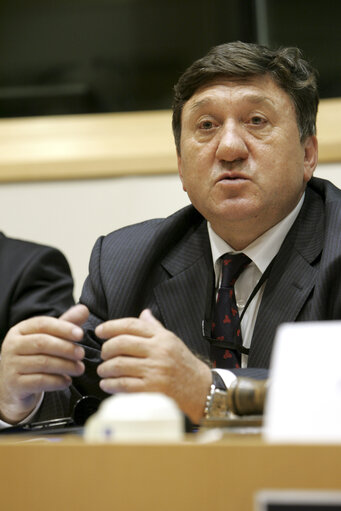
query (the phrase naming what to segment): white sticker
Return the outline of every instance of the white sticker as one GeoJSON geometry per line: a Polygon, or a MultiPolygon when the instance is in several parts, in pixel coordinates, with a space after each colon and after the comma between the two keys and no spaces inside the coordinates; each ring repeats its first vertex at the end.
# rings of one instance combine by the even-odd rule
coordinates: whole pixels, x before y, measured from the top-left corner
{"type": "Polygon", "coordinates": [[[265,406],[264,429],[264,437],[268,442],[313,443],[341,443],[341,321],[327,321],[325,322],[301,322],[281,325],[277,332],[270,368],[270,385],[265,406]]]}

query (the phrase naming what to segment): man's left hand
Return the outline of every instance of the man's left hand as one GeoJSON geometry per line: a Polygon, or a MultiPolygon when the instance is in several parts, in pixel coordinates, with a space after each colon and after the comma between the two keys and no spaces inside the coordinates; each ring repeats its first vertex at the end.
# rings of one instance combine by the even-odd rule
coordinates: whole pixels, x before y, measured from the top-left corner
{"type": "Polygon", "coordinates": [[[198,423],[202,417],[204,409],[206,397],[209,391],[212,379],[211,372],[208,366],[194,355],[177,336],[168,330],[146,309],[141,314],[139,318],[126,318],[108,321],[98,326],[95,332],[98,337],[106,340],[102,347],[102,356],[103,362],[98,367],[98,373],[101,378],[100,387],[107,393],[127,392],[161,392],[174,399],[180,408],[194,423],[198,423]]]}

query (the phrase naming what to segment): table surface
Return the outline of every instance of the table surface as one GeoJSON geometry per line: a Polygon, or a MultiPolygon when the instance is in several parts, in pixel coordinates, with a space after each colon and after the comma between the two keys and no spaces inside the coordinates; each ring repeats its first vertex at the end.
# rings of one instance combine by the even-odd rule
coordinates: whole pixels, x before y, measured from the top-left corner
{"type": "Polygon", "coordinates": [[[30,439],[23,442],[23,437],[1,438],[0,447],[0,481],[1,509],[5,511],[24,509],[37,511],[44,510],[100,510],[136,511],[153,510],[172,511],[187,510],[242,511],[253,510],[254,497],[257,491],[266,489],[341,490],[341,445],[268,445],[257,435],[226,435],[220,440],[210,443],[198,443],[194,436],[176,444],[85,444],[81,438],[67,436],[58,438],[30,439]]]}

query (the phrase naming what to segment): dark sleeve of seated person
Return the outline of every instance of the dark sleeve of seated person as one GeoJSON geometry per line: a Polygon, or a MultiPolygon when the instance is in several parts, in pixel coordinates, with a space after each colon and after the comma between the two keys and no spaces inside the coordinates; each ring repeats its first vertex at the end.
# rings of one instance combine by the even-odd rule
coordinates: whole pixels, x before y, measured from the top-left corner
{"type": "Polygon", "coordinates": [[[67,309],[74,304],[73,293],[73,281],[68,263],[63,254],[57,249],[30,242],[9,238],[0,232],[0,344],[11,327],[23,320],[39,315],[59,316],[67,309]]]}

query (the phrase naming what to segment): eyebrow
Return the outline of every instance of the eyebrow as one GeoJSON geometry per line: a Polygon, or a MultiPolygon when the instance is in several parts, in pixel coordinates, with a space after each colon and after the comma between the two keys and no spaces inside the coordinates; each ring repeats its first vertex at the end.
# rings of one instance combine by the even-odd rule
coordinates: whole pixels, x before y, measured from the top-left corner
{"type": "MultiPolygon", "coordinates": [[[[242,99],[254,104],[258,104],[267,103],[274,108],[275,104],[274,101],[270,98],[264,95],[257,94],[253,93],[248,93],[243,96],[242,99]]],[[[201,99],[196,101],[189,107],[191,112],[195,112],[201,108],[211,104],[215,102],[214,98],[208,97],[201,99]]]]}
{"type": "Polygon", "coordinates": [[[255,104],[264,103],[269,103],[273,106],[275,105],[274,101],[270,98],[264,95],[254,94],[250,93],[245,95],[244,98],[250,102],[255,104]]]}
{"type": "Polygon", "coordinates": [[[208,98],[204,98],[204,99],[196,101],[191,105],[190,106],[190,111],[194,112],[202,107],[206,106],[208,104],[212,103],[212,99],[208,98]]]}

